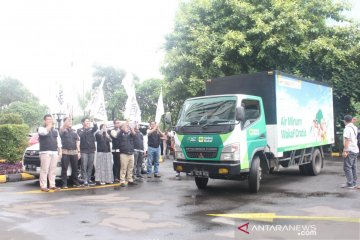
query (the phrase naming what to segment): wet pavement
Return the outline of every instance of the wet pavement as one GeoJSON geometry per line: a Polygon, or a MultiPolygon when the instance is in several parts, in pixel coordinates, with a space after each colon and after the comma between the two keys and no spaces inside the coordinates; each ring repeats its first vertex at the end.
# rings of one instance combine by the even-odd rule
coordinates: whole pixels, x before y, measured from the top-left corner
{"type": "Polygon", "coordinates": [[[246,182],[215,180],[210,180],[206,190],[197,190],[193,177],[182,174],[181,180],[176,180],[171,161],[166,161],[160,165],[161,178],[144,179],[139,185],[122,188],[116,185],[64,190],[58,192],[44,193],[40,192],[37,180],[4,184],[0,185],[0,239],[119,239],[287,239],[360,239],[360,190],[343,189],[339,187],[345,180],[342,168],[342,161],[338,158],[327,158],[320,176],[301,176],[297,168],[284,168],[272,175],[264,176],[259,194],[249,194],[246,182]],[[258,213],[272,213],[274,217],[258,217],[258,213]],[[266,231],[253,228],[275,226],[277,227],[266,231]],[[312,228],[303,232],[297,228],[312,228]],[[289,231],[283,227],[297,227],[289,231]],[[220,216],[216,214],[234,214],[220,216]]]}

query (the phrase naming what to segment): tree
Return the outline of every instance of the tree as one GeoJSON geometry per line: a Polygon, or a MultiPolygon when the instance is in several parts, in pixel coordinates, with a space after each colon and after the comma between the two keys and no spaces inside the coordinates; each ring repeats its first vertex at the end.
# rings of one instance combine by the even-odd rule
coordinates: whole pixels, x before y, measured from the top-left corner
{"type": "Polygon", "coordinates": [[[237,74],[271,70],[275,69],[313,79],[327,83],[334,87],[335,114],[338,118],[345,113],[354,111],[350,103],[352,99],[358,102],[360,97],[360,89],[358,85],[358,80],[360,76],[360,39],[359,26],[342,15],[343,10],[350,8],[342,2],[309,0],[233,0],[225,1],[207,0],[194,0],[181,3],[176,18],[173,32],[166,37],[165,51],[166,49],[165,63],[162,70],[169,85],[168,94],[177,113],[183,100],[190,97],[204,94],[204,82],[210,78],[237,74]]]}
{"type": "Polygon", "coordinates": [[[0,80],[0,109],[3,109],[11,103],[17,101],[21,101],[25,102],[30,101],[38,101],[38,99],[18,80],[14,79],[10,77],[5,77],[1,79],[0,80]]]}
{"type": "MultiPolygon", "coordinates": [[[[163,80],[157,79],[149,79],[137,85],[136,86],[136,96],[141,110],[142,116],[142,121],[144,122],[148,122],[155,119],[156,110],[157,106],[157,102],[160,94],[161,88],[162,86],[163,88],[163,95],[165,95],[165,83],[163,80]]],[[[164,97],[163,102],[164,100],[164,108],[166,108],[167,99],[164,97]]]]}
{"type": "Polygon", "coordinates": [[[110,66],[105,67],[101,66],[95,66],[95,71],[93,75],[94,79],[93,85],[93,89],[99,86],[103,78],[105,78],[105,80],[103,88],[104,92],[104,96],[106,104],[107,115],[109,119],[123,118],[123,113],[127,97],[124,87],[122,85],[122,80],[125,76],[126,72],[123,70],[110,66]]]}
{"type": "Polygon", "coordinates": [[[48,113],[48,110],[47,106],[39,104],[38,102],[20,102],[16,101],[18,102],[12,102],[7,108],[2,111],[2,113],[7,114],[12,113],[20,115],[24,121],[30,128],[34,130],[37,127],[42,124],[43,120],[43,116],[47,113],[48,113]]]}

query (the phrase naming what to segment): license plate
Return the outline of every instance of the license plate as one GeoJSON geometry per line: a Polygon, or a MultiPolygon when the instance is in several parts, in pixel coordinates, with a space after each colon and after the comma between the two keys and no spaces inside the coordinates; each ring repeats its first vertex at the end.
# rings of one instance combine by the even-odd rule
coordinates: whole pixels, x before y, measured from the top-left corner
{"type": "Polygon", "coordinates": [[[192,174],[195,176],[200,177],[207,177],[208,179],[209,175],[209,172],[207,171],[198,170],[194,170],[193,172],[192,170],[192,174]]]}

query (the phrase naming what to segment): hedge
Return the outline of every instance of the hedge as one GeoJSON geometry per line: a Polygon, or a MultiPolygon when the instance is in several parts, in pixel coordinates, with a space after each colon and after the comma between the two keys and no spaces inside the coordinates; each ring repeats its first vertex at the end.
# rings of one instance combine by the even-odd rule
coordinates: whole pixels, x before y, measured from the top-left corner
{"type": "Polygon", "coordinates": [[[4,158],[10,162],[16,162],[21,160],[23,154],[27,146],[27,138],[29,130],[28,125],[24,124],[5,124],[0,126],[0,158],[4,158]]]}
{"type": "Polygon", "coordinates": [[[21,115],[14,113],[10,113],[6,114],[1,114],[0,117],[0,125],[3,124],[23,124],[24,122],[21,116],[21,115]]]}

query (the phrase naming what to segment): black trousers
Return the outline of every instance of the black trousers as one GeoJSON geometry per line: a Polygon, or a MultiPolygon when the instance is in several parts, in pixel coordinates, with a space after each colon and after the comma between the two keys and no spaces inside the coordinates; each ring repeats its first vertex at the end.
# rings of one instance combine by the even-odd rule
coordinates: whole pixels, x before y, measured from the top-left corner
{"type": "Polygon", "coordinates": [[[112,152],[113,156],[113,170],[114,180],[118,179],[119,181],[120,177],[120,167],[121,169],[120,160],[120,152],[112,152]]]}
{"type": "Polygon", "coordinates": [[[73,184],[77,185],[79,184],[78,173],[78,156],[76,155],[68,155],[64,154],[62,155],[61,164],[62,168],[61,172],[61,176],[63,184],[63,185],[67,185],[67,171],[69,164],[70,162],[71,164],[72,172],[71,177],[73,184]]]}

